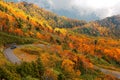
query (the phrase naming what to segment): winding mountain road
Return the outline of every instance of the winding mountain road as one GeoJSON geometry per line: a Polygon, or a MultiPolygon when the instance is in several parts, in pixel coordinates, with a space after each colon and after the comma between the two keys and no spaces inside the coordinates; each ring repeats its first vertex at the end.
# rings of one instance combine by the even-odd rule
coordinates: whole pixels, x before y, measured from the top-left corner
{"type": "MultiPolygon", "coordinates": [[[[11,62],[15,64],[20,64],[21,62],[21,61],[13,52],[14,49],[8,48],[6,49],[5,49],[3,53],[4,53],[5,57],[11,62]]],[[[44,47],[46,45],[42,44],[38,44],[37,46],[44,47]]],[[[25,45],[19,45],[21,46],[17,46],[17,48],[23,47],[25,45]]],[[[36,46],[33,44],[28,44],[31,46],[36,46]]]]}
{"type": "Polygon", "coordinates": [[[7,59],[11,62],[15,64],[20,64],[21,62],[21,61],[18,57],[17,58],[13,52],[13,50],[9,48],[8,48],[4,50],[4,54],[7,59]]]}
{"type": "MultiPolygon", "coordinates": [[[[21,62],[21,60],[14,54],[12,49],[8,48],[4,50],[4,54],[7,59],[11,62],[15,64],[20,64],[21,62]]],[[[119,80],[120,78],[120,72],[107,69],[101,68],[97,66],[94,65],[94,68],[97,69],[98,69],[105,74],[113,75],[114,76],[118,78],[119,80]]],[[[46,45],[40,44],[37,46],[44,47],[46,45]]],[[[19,48],[20,48],[20,46],[16,46],[19,48]]]]}

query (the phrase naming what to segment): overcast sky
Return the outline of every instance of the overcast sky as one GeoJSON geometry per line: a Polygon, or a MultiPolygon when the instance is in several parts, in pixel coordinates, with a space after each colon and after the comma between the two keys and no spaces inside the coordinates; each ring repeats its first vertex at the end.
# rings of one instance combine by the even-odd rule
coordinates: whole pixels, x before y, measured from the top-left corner
{"type": "Polygon", "coordinates": [[[103,18],[108,16],[117,15],[115,14],[120,14],[120,0],[48,0],[50,5],[51,5],[51,8],[58,9],[65,9],[69,10],[73,8],[78,10],[80,12],[77,14],[83,15],[87,15],[91,13],[94,13],[101,18],[103,18]]]}

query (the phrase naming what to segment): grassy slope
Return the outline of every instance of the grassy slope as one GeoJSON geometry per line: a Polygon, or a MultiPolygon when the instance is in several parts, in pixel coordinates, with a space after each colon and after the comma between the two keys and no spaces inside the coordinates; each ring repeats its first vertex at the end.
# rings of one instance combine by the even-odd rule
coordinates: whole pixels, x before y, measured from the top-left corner
{"type": "Polygon", "coordinates": [[[6,64],[10,63],[9,62],[5,57],[1,51],[0,54],[0,66],[6,64]]]}
{"type": "Polygon", "coordinates": [[[13,43],[22,44],[32,43],[36,41],[38,40],[36,39],[30,38],[17,36],[16,34],[16,36],[14,35],[9,34],[4,32],[0,32],[0,45],[13,43]]]}

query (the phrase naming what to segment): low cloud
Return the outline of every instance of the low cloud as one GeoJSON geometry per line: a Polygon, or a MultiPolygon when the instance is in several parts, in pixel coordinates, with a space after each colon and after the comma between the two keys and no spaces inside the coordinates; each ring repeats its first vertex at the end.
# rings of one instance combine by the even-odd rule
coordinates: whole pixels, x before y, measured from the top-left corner
{"type": "Polygon", "coordinates": [[[92,15],[99,17],[100,19],[110,16],[120,14],[120,7],[119,3],[120,5],[120,0],[24,0],[26,1],[34,3],[40,6],[41,7],[45,8],[49,10],[56,11],[56,12],[58,11],[60,12],[61,10],[68,11],[72,13],[72,11],[74,11],[73,13],[77,13],[73,15],[77,15],[85,17],[85,16],[88,17],[86,16],[90,17],[92,15]]]}

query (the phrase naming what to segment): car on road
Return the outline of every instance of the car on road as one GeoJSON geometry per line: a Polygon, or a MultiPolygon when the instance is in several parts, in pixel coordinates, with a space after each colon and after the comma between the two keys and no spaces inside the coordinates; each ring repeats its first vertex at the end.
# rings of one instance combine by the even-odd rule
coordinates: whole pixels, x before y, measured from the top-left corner
{"type": "Polygon", "coordinates": [[[11,44],[10,48],[13,49],[17,48],[16,44],[11,44]]]}

